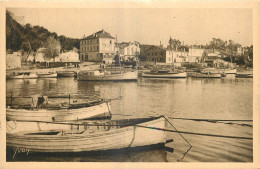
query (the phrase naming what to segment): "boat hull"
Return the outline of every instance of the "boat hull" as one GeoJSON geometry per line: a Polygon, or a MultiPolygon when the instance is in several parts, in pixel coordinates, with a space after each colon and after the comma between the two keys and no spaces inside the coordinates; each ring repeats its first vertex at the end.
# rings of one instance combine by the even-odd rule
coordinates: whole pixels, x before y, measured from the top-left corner
{"type": "Polygon", "coordinates": [[[137,81],[138,75],[137,71],[133,71],[135,72],[127,72],[119,74],[102,75],[90,75],[80,72],[79,72],[77,76],[77,80],[82,81],[137,81]]]}
{"type": "Polygon", "coordinates": [[[105,103],[107,102],[88,107],[76,109],[53,110],[48,110],[44,109],[36,110],[16,109],[9,109],[7,108],[6,112],[6,116],[7,120],[12,121],[31,121],[48,122],[69,121],[83,119],[105,117],[109,116],[110,110],[110,102],[105,103]]]}
{"type": "Polygon", "coordinates": [[[161,73],[163,74],[157,73],[144,73],[143,72],[142,77],[151,78],[185,78],[187,77],[187,73],[185,72],[181,72],[183,73],[173,73],[165,74],[161,73]]]}
{"type": "MultiPolygon", "coordinates": [[[[132,126],[128,126],[118,129],[114,128],[107,131],[101,132],[92,132],[87,130],[80,134],[68,134],[68,135],[60,133],[56,135],[35,135],[21,132],[19,133],[7,133],[6,138],[7,142],[6,143],[8,147],[10,147],[29,150],[31,152],[74,152],[97,151],[110,150],[127,148],[165,143],[166,139],[165,131],[142,127],[132,126]]],[[[152,127],[159,128],[165,128],[165,119],[162,117],[157,119],[139,124],[139,125],[152,127]]]]}

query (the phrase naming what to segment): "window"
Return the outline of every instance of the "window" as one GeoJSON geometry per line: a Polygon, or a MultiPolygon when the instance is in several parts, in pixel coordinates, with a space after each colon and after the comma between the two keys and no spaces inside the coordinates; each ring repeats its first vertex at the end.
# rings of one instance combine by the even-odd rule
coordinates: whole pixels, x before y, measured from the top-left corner
{"type": "Polygon", "coordinates": [[[161,55],[163,55],[163,52],[161,52],[161,55]]]}
{"type": "Polygon", "coordinates": [[[110,40],[110,44],[112,44],[112,40],[110,40]]]}
{"type": "Polygon", "coordinates": [[[152,55],[153,57],[153,52],[152,55]]]}
{"type": "Polygon", "coordinates": [[[155,52],[155,55],[157,55],[157,52],[155,52]]]}

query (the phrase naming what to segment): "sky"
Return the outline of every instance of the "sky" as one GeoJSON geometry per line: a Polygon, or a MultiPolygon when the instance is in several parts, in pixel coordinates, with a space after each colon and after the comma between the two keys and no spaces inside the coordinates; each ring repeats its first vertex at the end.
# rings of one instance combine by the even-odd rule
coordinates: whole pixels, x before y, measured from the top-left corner
{"type": "Polygon", "coordinates": [[[166,48],[169,38],[178,39],[185,44],[191,45],[200,44],[206,45],[213,38],[219,38],[227,41],[231,39],[243,46],[248,46],[253,44],[253,25],[252,9],[228,8],[143,8],[7,8],[24,24],[29,23],[32,25],[39,25],[44,27],[50,31],[55,32],[59,35],[64,35],[73,38],[82,38],[103,29],[114,37],[117,37],[118,42],[130,42],[137,41],[143,44],[159,45],[160,41],[166,48]]]}

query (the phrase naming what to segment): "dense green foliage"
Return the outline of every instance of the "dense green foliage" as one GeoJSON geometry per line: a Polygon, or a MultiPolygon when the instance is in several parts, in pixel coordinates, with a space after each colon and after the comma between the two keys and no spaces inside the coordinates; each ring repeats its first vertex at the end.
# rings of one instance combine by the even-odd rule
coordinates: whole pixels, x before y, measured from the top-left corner
{"type": "Polygon", "coordinates": [[[38,26],[33,26],[29,24],[27,24],[24,26],[20,24],[15,20],[12,18],[12,14],[8,11],[6,13],[6,47],[7,51],[15,51],[22,50],[24,54],[25,53],[36,52],[38,48],[42,47],[46,44],[46,40],[50,37],[53,37],[60,42],[61,46],[61,50],[72,50],[74,47],[79,48],[79,39],[75,39],[66,37],[62,35],[58,36],[55,32],[50,32],[46,29],[44,27],[38,26]]]}

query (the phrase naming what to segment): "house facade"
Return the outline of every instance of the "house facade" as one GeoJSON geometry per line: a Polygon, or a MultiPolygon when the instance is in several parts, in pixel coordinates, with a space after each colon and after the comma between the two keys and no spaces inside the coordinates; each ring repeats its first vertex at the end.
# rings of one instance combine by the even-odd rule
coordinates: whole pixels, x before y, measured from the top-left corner
{"type": "Polygon", "coordinates": [[[136,60],[136,56],[140,55],[140,50],[139,43],[135,42],[134,43],[128,42],[129,43],[124,42],[119,44],[118,45],[118,53],[122,59],[123,61],[136,60]]]}
{"type": "Polygon", "coordinates": [[[205,52],[203,48],[195,47],[190,47],[189,50],[188,55],[185,59],[185,62],[193,63],[196,62],[194,63],[201,62],[202,60],[202,56],[203,58],[204,52],[205,52]]]}
{"type": "Polygon", "coordinates": [[[115,38],[110,35],[110,33],[106,32],[103,30],[97,32],[92,34],[87,37],[80,40],[80,61],[84,62],[85,61],[99,61],[110,60],[114,58],[115,54],[115,38]]]}
{"type": "MultiPolygon", "coordinates": [[[[184,57],[185,56],[182,56],[182,52],[168,49],[160,46],[152,46],[144,52],[146,57],[146,64],[166,64],[171,65],[169,64],[176,65],[180,65],[183,61],[184,57]]],[[[183,54],[184,55],[184,52],[183,54]]]]}

